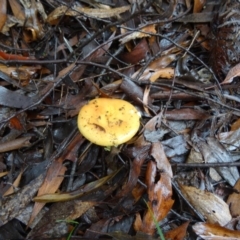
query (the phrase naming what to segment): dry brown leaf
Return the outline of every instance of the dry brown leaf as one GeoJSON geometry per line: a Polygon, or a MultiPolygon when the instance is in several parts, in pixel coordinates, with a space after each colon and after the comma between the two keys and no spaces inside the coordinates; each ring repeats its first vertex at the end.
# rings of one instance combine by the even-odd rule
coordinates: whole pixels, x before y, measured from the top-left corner
{"type": "Polygon", "coordinates": [[[9,3],[12,11],[16,19],[17,18],[19,20],[24,22],[25,18],[25,13],[24,13],[22,5],[18,2],[20,1],[14,0],[8,0],[9,3]]]}
{"type": "Polygon", "coordinates": [[[155,25],[153,24],[151,25],[149,25],[145,27],[141,28],[140,29],[139,31],[137,30],[132,33],[131,33],[128,35],[119,40],[122,43],[120,44],[124,44],[130,41],[131,40],[133,40],[137,38],[150,37],[152,33],[153,34],[157,34],[156,33],[155,25]]]}
{"type": "Polygon", "coordinates": [[[28,238],[33,239],[37,239],[40,235],[42,239],[44,236],[48,238],[49,234],[48,236],[49,231],[52,235],[52,232],[57,231],[56,235],[59,231],[59,228],[62,228],[62,222],[60,221],[55,221],[58,220],[65,220],[67,225],[67,220],[71,221],[78,218],[84,214],[87,210],[97,204],[95,203],[97,202],[83,202],[80,200],[71,200],[73,201],[69,201],[58,203],[52,204],[49,210],[40,220],[37,224],[28,235],[28,238]],[[43,230],[44,228],[44,232],[43,234],[43,230]]]}
{"type": "Polygon", "coordinates": [[[233,131],[223,132],[218,134],[218,140],[224,144],[225,144],[227,150],[230,151],[237,149],[240,145],[240,140],[239,142],[240,136],[240,128],[236,129],[238,130],[233,131]]]}
{"type": "Polygon", "coordinates": [[[71,8],[69,8],[66,6],[61,6],[57,8],[55,8],[53,12],[52,12],[48,15],[47,22],[51,24],[55,24],[57,19],[64,15],[69,16],[75,17],[80,16],[83,14],[89,17],[98,18],[105,18],[114,17],[130,9],[130,5],[126,6],[124,6],[115,8],[107,9],[100,9],[88,8],[84,8],[76,6],[71,8]]]}
{"type": "Polygon", "coordinates": [[[39,12],[40,7],[41,9],[41,5],[40,1],[31,0],[31,4],[29,6],[25,2],[24,7],[26,19],[25,20],[25,27],[23,32],[23,36],[25,41],[28,42],[37,41],[35,40],[40,39],[44,36],[45,32],[43,26],[43,24],[40,20],[39,14],[40,15],[42,16],[42,20],[45,20],[43,13],[44,12],[39,12]]]}
{"type": "Polygon", "coordinates": [[[206,223],[195,223],[197,224],[193,225],[193,229],[197,235],[201,236],[203,239],[210,240],[239,240],[240,238],[240,232],[238,231],[231,230],[220,226],[216,224],[206,223]]]}
{"type": "MultiPolygon", "coordinates": [[[[65,166],[64,167],[61,161],[54,161],[48,170],[47,173],[46,177],[42,185],[39,189],[38,193],[37,197],[38,196],[48,193],[55,193],[58,189],[64,178],[65,171],[67,170],[65,166]]],[[[34,206],[28,225],[31,225],[32,222],[43,207],[44,207],[45,203],[35,202],[34,206]]]]}
{"type": "MultiPolygon", "coordinates": [[[[145,69],[143,73],[139,79],[139,81],[149,80],[151,77],[151,81],[154,81],[161,76],[167,76],[165,75],[171,76],[169,75],[174,74],[174,69],[167,68],[167,66],[177,59],[177,54],[171,54],[167,56],[163,56],[155,60],[145,69]],[[162,71],[161,71],[162,69],[166,69],[162,71]]],[[[140,68],[139,70],[134,73],[131,77],[134,78],[138,75],[141,70],[140,68]]]]}
{"type": "Polygon", "coordinates": [[[125,44],[126,48],[130,51],[125,53],[121,54],[121,59],[126,62],[128,63],[135,64],[146,58],[148,52],[150,52],[150,50],[147,42],[145,38],[143,38],[132,50],[131,46],[126,46],[132,44],[125,44]]]}
{"type": "Polygon", "coordinates": [[[11,194],[15,192],[15,190],[19,185],[20,181],[22,177],[23,171],[21,171],[17,177],[14,182],[10,187],[4,194],[3,196],[6,196],[11,194]]]}
{"type": "MultiPolygon", "coordinates": [[[[71,142],[65,150],[65,152],[59,158],[55,160],[49,168],[45,179],[42,185],[39,189],[37,196],[54,193],[57,191],[64,178],[64,174],[66,170],[66,168],[63,164],[64,159],[69,159],[73,161],[76,160],[76,152],[79,148],[79,147],[82,143],[82,136],[78,133],[72,140],[71,142]]],[[[44,207],[45,203],[36,202],[34,206],[32,214],[28,225],[32,224],[31,223],[42,208],[44,207]]]]}
{"type": "Polygon", "coordinates": [[[148,203],[148,209],[144,215],[142,220],[138,214],[134,225],[136,231],[141,231],[148,234],[153,234],[155,230],[156,226],[152,214],[158,223],[160,221],[168,214],[174,202],[172,199],[172,184],[171,186],[172,171],[171,166],[164,152],[163,146],[160,142],[152,143],[152,149],[151,154],[153,158],[154,158],[156,162],[150,161],[147,166],[146,177],[147,190],[149,199],[148,203]],[[157,181],[158,178],[157,173],[158,169],[161,173],[160,180],[157,181]]]}
{"type": "Polygon", "coordinates": [[[233,189],[237,191],[229,195],[228,199],[227,200],[227,204],[229,205],[230,211],[233,217],[237,217],[240,216],[240,207],[239,209],[240,196],[239,191],[240,193],[240,178],[236,183],[234,187],[235,188],[233,189]]]}
{"type": "Polygon", "coordinates": [[[224,81],[220,83],[222,84],[228,84],[232,82],[235,77],[240,76],[240,63],[231,68],[224,80],[224,81]]]}
{"type": "Polygon", "coordinates": [[[204,216],[205,219],[210,223],[217,223],[221,225],[222,226],[228,223],[232,218],[229,210],[229,206],[220,198],[216,195],[212,193],[198,189],[194,187],[181,185],[179,184],[182,193],[195,209],[204,216]]]}
{"type": "MultiPolygon", "coordinates": [[[[212,163],[223,162],[227,163],[228,162],[233,162],[233,157],[222,144],[220,144],[218,140],[217,140],[213,137],[207,137],[204,141],[200,139],[197,142],[197,146],[203,157],[206,163],[207,162],[212,163]]],[[[216,167],[215,170],[232,186],[234,186],[239,177],[239,173],[237,167],[233,166],[231,167],[216,167]]]]}
{"type": "Polygon", "coordinates": [[[146,188],[142,185],[138,183],[133,189],[132,191],[132,195],[134,198],[135,202],[137,202],[143,195],[143,194],[146,190],[146,188]]]}
{"type": "Polygon", "coordinates": [[[206,2],[206,0],[194,0],[194,4],[193,13],[197,13],[201,11],[206,2]]]}
{"type": "Polygon", "coordinates": [[[0,64],[0,70],[5,73],[12,78],[17,80],[24,81],[26,82],[25,83],[23,82],[20,84],[25,85],[26,85],[33,76],[35,74],[42,69],[40,65],[36,66],[19,66],[13,67],[0,64]]]}
{"type": "Polygon", "coordinates": [[[131,8],[129,4],[128,6],[124,6],[115,8],[106,9],[102,9],[84,8],[76,7],[75,10],[88,16],[88,17],[99,18],[103,18],[116,17],[118,15],[127,11],[131,8]]]}
{"type": "Polygon", "coordinates": [[[143,106],[146,113],[150,116],[151,116],[150,112],[147,106],[149,105],[148,102],[150,90],[150,87],[148,86],[146,86],[144,90],[143,99],[143,103],[144,105],[143,106]]]}
{"type": "Polygon", "coordinates": [[[40,176],[33,180],[28,184],[12,195],[10,196],[6,196],[6,197],[2,199],[2,203],[0,219],[0,226],[8,222],[14,218],[16,218],[26,207],[29,204],[36,193],[41,184],[42,184],[44,176],[42,173],[40,176]]]}
{"type": "Polygon", "coordinates": [[[25,147],[27,147],[31,146],[31,143],[29,141],[31,138],[31,136],[26,136],[28,137],[23,137],[19,138],[6,142],[0,144],[0,152],[6,152],[18,149],[25,147]]]}
{"type": "Polygon", "coordinates": [[[238,119],[234,122],[232,123],[230,131],[234,131],[240,128],[240,118],[238,119]]]}
{"type": "Polygon", "coordinates": [[[1,172],[0,175],[0,177],[6,176],[9,172],[1,172]]]}
{"type": "MultiPolygon", "coordinates": [[[[168,159],[165,154],[165,152],[163,146],[160,142],[155,142],[157,143],[153,143],[152,146],[151,154],[152,156],[155,160],[157,164],[157,167],[160,172],[164,173],[163,175],[165,175],[166,174],[168,177],[170,181],[173,176],[173,174],[171,164],[170,164],[168,159]]],[[[172,194],[172,185],[168,183],[165,187],[168,192],[168,194],[166,195],[172,194]]]]}
{"type": "Polygon", "coordinates": [[[7,5],[6,0],[2,0],[1,2],[0,9],[0,32],[3,28],[3,26],[4,26],[7,19],[7,5]]]}
{"type": "Polygon", "coordinates": [[[167,239],[181,240],[185,239],[187,228],[189,224],[189,221],[187,222],[172,230],[171,230],[164,234],[166,240],[167,239]]]}
{"type": "Polygon", "coordinates": [[[168,68],[159,69],[159,70],[153,72],[149,72],[149,74],[152,76],[149,76],[149,80],[152,82],[155,82],[157,79],[162,78],[167,79],[171,79],[173,78],[175,69],[173,68],[168,67],[168,68]]]}

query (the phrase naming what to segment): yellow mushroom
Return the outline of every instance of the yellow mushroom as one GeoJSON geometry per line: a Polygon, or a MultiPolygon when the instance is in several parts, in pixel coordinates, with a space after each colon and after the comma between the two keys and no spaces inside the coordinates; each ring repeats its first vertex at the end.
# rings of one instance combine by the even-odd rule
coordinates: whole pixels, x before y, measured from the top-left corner
{"type": "Polygon", "coordinates": [[[82,135],[87,139],[93,143],[102,146],[116,146],[120,144],[124,143],[131,139],[137,132],[139,128],[140,124],[140,115],[136,108],[133,105],[126,101],[119,99],[98,98],[90,101],[89,103],[82,107],[79,113],[78,118],[78,127],[82,135]]]}

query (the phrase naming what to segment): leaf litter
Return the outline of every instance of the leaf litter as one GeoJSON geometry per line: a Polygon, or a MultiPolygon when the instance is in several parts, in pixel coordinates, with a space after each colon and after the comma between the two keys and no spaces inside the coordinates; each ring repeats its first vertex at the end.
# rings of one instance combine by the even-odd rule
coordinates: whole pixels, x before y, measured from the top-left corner
{"type": "Polygon", "coordinates": [[[238,33],[239,17],[240,3],[236,0],[219,3],[215,1],[146,1],[102,0],[84,1],[42,1],[3,0],[0,9],[0,173],[1,179],[0,239],[110,239],[161,239],[157,230],[158,224],[166,239],[195,239],[199,236],[204,239],[239,239],[239,234],[239,126],[239,49],[240,39],[238,33]],[[131,103],[141,115],[141,125],[136,135],[127,143],[110,148],[98,146],[86,140],[77,129],[77,117],[80,109],[91,100],[100,97],[125,100],[131,103]],[[235,39],[234,45],[230,39],[235,39]]]}

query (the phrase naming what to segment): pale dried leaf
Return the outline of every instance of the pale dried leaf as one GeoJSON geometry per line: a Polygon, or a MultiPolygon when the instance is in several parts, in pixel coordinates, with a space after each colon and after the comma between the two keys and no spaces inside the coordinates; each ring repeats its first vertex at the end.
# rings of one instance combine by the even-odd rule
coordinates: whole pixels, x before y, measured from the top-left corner
{"type": "Polygon", "coordinates": [[[221,143],[225,144],[227,150],[232,151],[238,148],[239,148],[240,144],[240,128],[238,128],[238,129],[234,131],[224,132],[218,134],[218,138],[221,143]]]}
{"type": "Polygon", "coordinates": [[[216,224],[204,223],[195,223],[197,224],[193,225],[193,229],[197,235],[198,235],[204,239],[209,240],[236,240],[240,239],[240,232],[238,231],[231,230],[220,226],[216,224]]]}
{"type": "Polygon", "coordinates": [[[137,218],[134,225],[136,231],[140,231],[151,235],[154,233],[156,226],[153,217],[154,216],[157,222],[161,221],[168,213],[172,207],[174,202],[172,199],[172,184],[171,186],[172,171],[171,166],[164,152],[163,146],[160,142],[152,143],[152,147],[151,154],[155,161],[156,162],[150,161],[148,164],[146,174],[146,184],[148,187],[148,199],[149,197],[148,205],[148,209],[144,215],[142,220],[139,218],[137,218]],[[157,173],[158,169],[161,173],[160,180],[158,180],[157,173]]]}
{"type": "Polygon", "coordinates": [[[25,21],[19,20],[15,17],[10,15],[7,15],[7,19],[4,26],[3,27],[1,31],[4,34],[8,34],[9,31],[11,27],[15,25],[19,26],[23,26],[24,22],[25,21]]]}
{"type": "MultiPolygon", "coordinates": [[[[209,137],[206,144],[204,141],[198,141],[197,145],[203,156],[206,162],[212,163],[223,162],[233,162],[233,157],[228,152],[223,145],[219,143],[216,139],[209,137]]],[[[234,186],[239,177],[239,175],[238,171],[236,167],[217,167],[219,168],[215,168],[220,175],[232,186],[234,186]]]]}
{"type": "Polygon", "coordinates": [[[195,209],[210,223],[218,223],[222,226],[226,225],[232,218],[229,210],[229,206],[220,198],[214,194],[209,192],[198,189],[194,187],[181,185],[179,184],[182,193],[195,209]]]}
{"type": "Polygon", "coordinates": [[[102,9],[86,8],[78,7],[78,6],[71,8],[66,7],[68,6],[61,6],[57,8],[52,12],[48,15],[47,22],[52,23],[59,18],[64,15],[68,16],[77,17],[82,15],[83,14],[89,17],[98,18],[103,18],[114,17],[130,9],[130,5],[126,6],[124,6],[115,8],[107,9],[102,9]]]}

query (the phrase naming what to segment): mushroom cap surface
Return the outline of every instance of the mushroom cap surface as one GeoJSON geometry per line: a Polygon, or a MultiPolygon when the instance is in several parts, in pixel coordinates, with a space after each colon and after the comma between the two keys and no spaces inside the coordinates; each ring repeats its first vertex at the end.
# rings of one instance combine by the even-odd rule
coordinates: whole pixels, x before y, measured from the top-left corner
{"type": "Polygon", "coordinates": [[[78,127],[82,135],[87,139],[93,143],[102,146],[116,146],[120,144],[124,143],[131,139],[137,132],[139,128],[140,124],[140,115],[136,108],[131,104],[125,100],[117,99],[101,98],[91,100],[88,104],[84,105],[81,109],[78,116],[78,127]]]}

